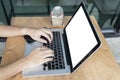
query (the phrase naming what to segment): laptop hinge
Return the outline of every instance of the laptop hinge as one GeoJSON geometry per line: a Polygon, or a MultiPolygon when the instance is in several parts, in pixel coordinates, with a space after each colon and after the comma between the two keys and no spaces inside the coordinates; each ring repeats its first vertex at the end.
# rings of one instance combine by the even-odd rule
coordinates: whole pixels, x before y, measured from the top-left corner
{"type": "Polygon", "coordinates": [[[62,34],[63,38],[63,42],[65,50],[66,60],[67,58],[67,64],[70,65],[71,71],[72,69],[72,65],[71,58],[69,50],[69,48],[66,35],[64,33],[62,34]]]}

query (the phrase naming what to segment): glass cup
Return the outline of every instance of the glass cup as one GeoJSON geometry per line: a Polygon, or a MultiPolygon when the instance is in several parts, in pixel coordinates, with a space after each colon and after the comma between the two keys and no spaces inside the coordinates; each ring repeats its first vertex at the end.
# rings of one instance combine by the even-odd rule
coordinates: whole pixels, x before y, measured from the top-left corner
{"type": "Polygon", "coordinates": [[[51,12],[50,16],[51,14],[51,22],[52,26],[62,26],[63,24],[64,16],[64,12],[62,7],[60,6],[55,6],[51,12]]]}

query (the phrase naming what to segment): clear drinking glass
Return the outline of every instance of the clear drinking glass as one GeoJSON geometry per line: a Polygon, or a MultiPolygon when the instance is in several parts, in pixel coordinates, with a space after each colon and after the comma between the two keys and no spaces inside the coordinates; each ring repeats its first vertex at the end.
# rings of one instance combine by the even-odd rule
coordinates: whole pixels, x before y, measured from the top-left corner
{"type": "Polygon", "coordinates": [[[64,13],[63,8],[60,6],[55,6],[51,12],[50,16],[51,14],[51,20],[52,26],[62,26],[63,25],[64,13]]]}

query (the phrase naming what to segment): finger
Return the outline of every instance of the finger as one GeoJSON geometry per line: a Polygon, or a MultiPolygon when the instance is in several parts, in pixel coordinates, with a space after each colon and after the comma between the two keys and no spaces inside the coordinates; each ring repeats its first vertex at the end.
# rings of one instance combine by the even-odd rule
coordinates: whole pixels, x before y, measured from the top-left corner
{"type": "Polygon", "coordinates": [[[54,55],[54,51],[50,49],[45,49],[43,50],[42,50],[44,54],[50,54],[50,52],[53,56],[54,55]]]}
{"type": "Polygon", "coordinates": [[[51,40],[49,35],[45,33],[43,33],[41,39],[43,39],[47,41],[48,40],[51,44],[51,40]],[[45,37],[45,38],[44,39],[44,37],[45,37]]]}
{"type": "Polygon", "coordinates": [[[43,31],[48,34],[49,34],[50,37],[52,41],[53,39],[53,34],[51,30],[49,29],[44,29],[43,31]]]}
{"type": "Polygon", "coordinates": [[[42,43],[47,43],[47,41],[43,39],[40,38],[35,40],[38,41],[42,43]]]}
{"type": "Polygon", "coordinates": [[[45,63],[53,60],[53,58],[44,58],[43,61],[44,59],[43,63],[45,63]]]}
{"type": "Polygon", "coordinates": [[[41,49],[39,50],[44,51],[50,49],[44,46],[43,46],[39,48],[41,49]]]}
{"type": "Polygon", "coordinates": [[[43,48],[40,50],[44,52],[41,52],[44,54],[41,56],[46,57],[52,56],[53,57],[54,55],[54,51],[48,48],[43,48]]]}
{"type": "Polygon", "coordinates": [[[48,54],[51,53],[54,57],[54,51],[53,50],[46,47],[42,47],[41,46],[40,51],[42,51],[43,54],[48,54]]]}
{"type": "Polygon", "coordinates": [[[52,53],[45,53],[47,54],[43,54],[42,57],[45,58],[54,58],[54,54],[52,53]]]}

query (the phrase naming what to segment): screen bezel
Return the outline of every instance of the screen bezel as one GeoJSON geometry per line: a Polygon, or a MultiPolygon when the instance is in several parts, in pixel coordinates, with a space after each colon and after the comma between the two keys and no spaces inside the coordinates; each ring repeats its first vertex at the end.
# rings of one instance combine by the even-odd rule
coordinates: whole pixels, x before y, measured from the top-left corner
{"type": "Polygon", "coordinates": [[[69,57],[70,57],[68,61],[70,62],[68,62],[71,68],[71,72],[72,72],[78,68],[92,53],[93,55],[93,53],[101,44],[101,42],[97,34],[91,21],[85,7],[83,3],[81,3],[78,8],[73,15],[65,27],[63,31],[64,31],[64,35],[67,41],[66,40],[66,44],[68,47],[68,51],[67,49],[68,53],[65,53],[68,55],[69,54],[68,58],[69,57]],[[73,17],[74,17],[76,13],[80,8],[81,6],[86,16],[86,18],[87,18],[92,30],[95,37],[97,41],[97,43],[94,47],[82,60],[74,67],[72,66],[72,62],[69,48],[68,43],[67,35],[65,30],[67,26],[71,21],[73,17]]]}

